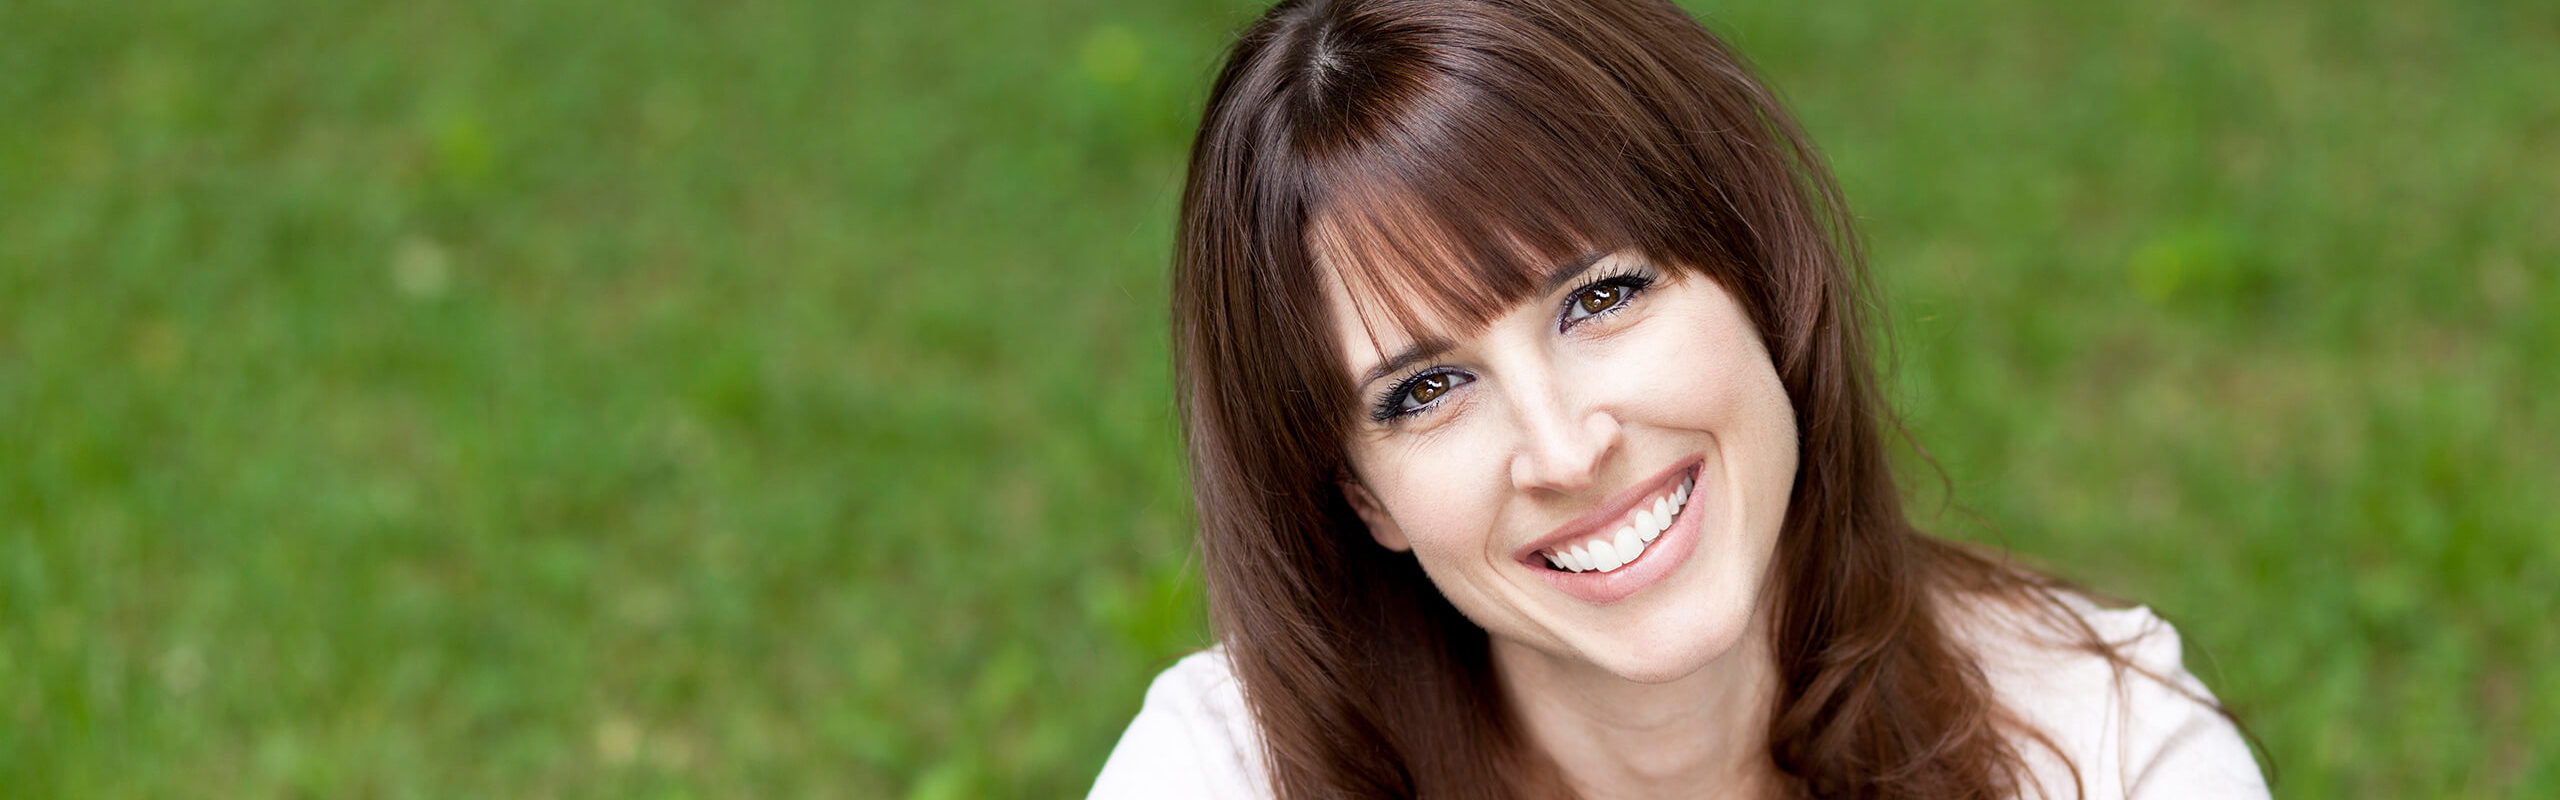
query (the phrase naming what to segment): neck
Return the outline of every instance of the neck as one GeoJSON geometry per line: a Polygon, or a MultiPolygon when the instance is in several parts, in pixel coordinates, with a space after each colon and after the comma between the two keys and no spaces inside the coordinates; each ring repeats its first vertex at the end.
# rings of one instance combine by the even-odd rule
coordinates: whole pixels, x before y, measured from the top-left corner
{"type": "Polygon", "coordinates": [[[1497,638],[1490,643],[1498,677],[1530,744],[1545,751],[1579,795],[1593,799],[1663,797],[1751,797],[1767,795],[1776,771],[1767,754],[1767,727],[1777,683],[1764,602],[1733,647],[1695,672],[1665,683],[1639,683],[1622,679],[1585,662],[1562,658],[1497,638]]]}

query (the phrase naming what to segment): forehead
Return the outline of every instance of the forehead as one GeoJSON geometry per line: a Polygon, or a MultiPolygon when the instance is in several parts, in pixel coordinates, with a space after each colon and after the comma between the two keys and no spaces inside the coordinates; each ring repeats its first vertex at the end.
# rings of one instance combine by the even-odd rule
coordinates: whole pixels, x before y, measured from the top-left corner
{"type": "Polygon", "coordinates": [[[1530,265],[1539,258],[1517,235],[1474,230],[1436,220],[1400,203],[1387,206],[1339,206],[1315,217],[1306,232],[1306,249],[1325,285],[1372,323],[1391,322],[1393,328],[1454,334],[1478,327],[1529,293],[1530,265]]]}
{"type": "Polygon", "coordinates": [[[1447,251],[1421,251],[1425,258],[1414,259],[1412,247],[1400,250],[1408,259],[1382,259],[1380,250],[1354,251],[1343,238],[1310,247],[1323,289],[1326,313],[1350,378],[1356,386],[1380,365],[1444,351],[1477,336],[1493,321],[1562,286],[1599,263],[1633,255],[1628,249],[1581,246],[1551,257],[1525,248],[1514,248],[1506,258],[1466,262],[1447,251]]]}
{"type": "MultiPolygon", "coordinates": [[[[1357,384],[1368,366],[1409,349],[1471,338],[1499,316],[1547,289],[1559,265],[1587,266],[1599,253],[1622,249],[1635,242],[1636,221],[1621,215],[1616,203],[1599,201],[1570,186],[1519,184],[1502,187],[1410,180],[1390,169],[1361,170],[1357,159],[1322,169],[1308,200],[1310,212],[1300,233],[1303,251],[1326,294],[1324,302],[1351,378],[1357,384]]],[[[1431,162],[1436,169],[1456,166],[1431,162]]]]}
{"type": "Polygon", "coordinates": [[[1429,291],[1431,274],[1446,272],[1451,255],[1435,253],[1428,257],[1394,258],[1381,251],[1392,249],[1347,233],[1339,226],[1322,222],[1310,227],[1308,253],[1325,295],[1326,310],[1336,330],[1353,332],[1343,342],[1350,351],[1423,337],[1445,338],[1465,333],[1487,321],[1470,312],[1500,293],[1477,290],[1459,292],[1456,298],[1429,291]]]}
{"type": "Polygon", "coordinates": [[[1444,350],[1479,331],[1485,324],[1450,317],[1425,305],[1417,307],[1403,302],[1371,281],[1347,282],[1340,270],[1320,266],[1326,312],[1347,379],[1358,386],[1374,368],[1401,353],[1413,350],[1444,350]]]}

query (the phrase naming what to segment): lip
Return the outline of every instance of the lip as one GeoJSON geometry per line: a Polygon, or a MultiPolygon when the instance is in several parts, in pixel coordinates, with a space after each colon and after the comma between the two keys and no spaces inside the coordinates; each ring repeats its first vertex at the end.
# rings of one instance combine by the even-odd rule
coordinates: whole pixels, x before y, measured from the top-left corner
{"type": "Polygon", "coordinates": [[[1606,528],[1616,528],[1641,503],[1674,486],[1679,479],[1697,474],[1704,457],[1692,457],[1626,490],[1601,505],[1515,552],[1513,558],[1560,590],[1579,599],[1596,604],[1614,603],[1648,586],[1684,562],[1695,549],[1700,525],[1694,512],[1708,488],[1701,482],[1692,486],[1692,499],[1678,514],[1659,539],[1636,560],[1610,572],[1563,572],[1543,566],[1540,551],[1596,535],[1606,528]]]}

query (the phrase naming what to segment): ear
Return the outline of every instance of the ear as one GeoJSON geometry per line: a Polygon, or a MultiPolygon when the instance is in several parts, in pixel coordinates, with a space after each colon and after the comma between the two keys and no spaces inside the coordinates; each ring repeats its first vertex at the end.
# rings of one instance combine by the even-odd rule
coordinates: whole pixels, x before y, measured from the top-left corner
{"type": "Polygon", "coordinates": [[[1377,543],[1390,550],[1400,552],[1409,551],[1411,545],[1393,519],[1366,487],[1353,479],[1343,479],[1339,485],[1350,505],[1362,520],[1377,543]]]}

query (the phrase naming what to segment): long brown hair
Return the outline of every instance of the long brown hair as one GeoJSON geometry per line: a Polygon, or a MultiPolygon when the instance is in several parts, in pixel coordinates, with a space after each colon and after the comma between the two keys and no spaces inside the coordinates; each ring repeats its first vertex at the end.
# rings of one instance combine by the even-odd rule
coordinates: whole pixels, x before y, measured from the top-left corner
{"type": "MultiPolygon", "coordinates": [[[[1289,0],[1243,32],[1217,78],[1194,147],[1182,205],[1174,280],[1179,386],[1213,615],[1264,742],[1274,788],[1282,797],[1566,795],[1557,767],[1526,743],[1496,684],[1486,634],[1445,602],[1412,558],[1374,545],[1339,489],[1354,401],[1322,295],[1325,268],[1427,306],[1441,318],[1479,325],[1532,293],[1544,266],[1601,246],[1634,248],[1667,267],[1701,271],[1731,293],[1758,329],[1797,415],[1800,464],[1775,555],[1773,651],[1780,683],[1768,731],[1770,760],[1799,796],[1952,798],[2008,795],[2028,778],[2016,740],[2049,742],[1998,705],[1971,654],[1954,636],[1945,597],[1992,598],[2073,623],[2045,580],[1918,532],[1904,517],[1885,450],[1889,420],[1869,358],[1862,258],[1837,185],[1795,124],[1736,54],[1681,11],[1663,0],[1289,0]],[[1309,238],[1322,234],[1327,255],[1352,254],[1320,265],[1309,238]]],[[[2082,623],[2088,645],[2122,664],[2082,623]]]]}

